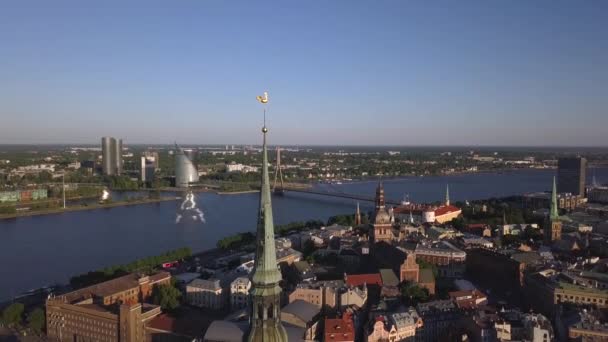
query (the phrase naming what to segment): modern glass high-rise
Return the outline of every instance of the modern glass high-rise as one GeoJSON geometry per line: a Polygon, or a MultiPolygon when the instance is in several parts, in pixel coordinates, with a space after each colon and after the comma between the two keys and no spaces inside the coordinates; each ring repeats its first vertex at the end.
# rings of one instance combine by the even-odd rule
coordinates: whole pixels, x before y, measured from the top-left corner
{"type": "Polygon", "coordinates": [[[114,154],[115,170],[116,175],[121,175],[123,170],[123,166],[122,153],[123,148],[122,139],[115,139],[115,150],[114,154]]]}
{"type": "Polygon", "coordinates": [[[123,167],[122,156],[122,140],[111,137],[102,137],[101,141],[102,149],[102,170],[104,175],[121,175],[123,167]]]}
{"type": "Polygon", "coordinates": [[[176,187],[188,187],[190,183],[197,182],[199,179],[198,175],[198,171],[192,160],[190,156],[187,155],[183,149],[176,144],[175,163],[175,171],[176,187]]]}
{"type": "Polygon", "coordinates": [[[557,183],[557,189],[558,193],[569,193],[576,195],[584,196],[585,192],[586,178],[586,172],[587,162],[585,158],[579,157],[573,158],[561,158],[558,160],[557,183]]]}
{"type": "Polygon", "coordinates": [[[152,157],[141,156],[140,161],[140,179],[144,182],[151,182],[154,180],[155,168],[155,164],[156,160],[152,157]]]}

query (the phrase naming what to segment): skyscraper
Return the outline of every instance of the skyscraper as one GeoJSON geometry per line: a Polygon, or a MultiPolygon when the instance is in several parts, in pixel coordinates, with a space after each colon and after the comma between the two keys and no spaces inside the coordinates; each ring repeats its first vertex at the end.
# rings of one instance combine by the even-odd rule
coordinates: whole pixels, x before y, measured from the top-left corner
{"type": "Polygon", "coordinates": [[[188,156],[184,150],[176,144],[175,163],[175,173],[176,187],[188,187],[190,183],[197,182],[199,180],[197,167],[194,164],[190,156],[188,156]]]}
{"type": "Polygon", "coordinates": [[[251,279],[252,280],[250,322],[250,329],[246,340],[250,342],[288,342],[287,333],[281,323],[280,305],[281,291],[279,284],[282,278],[277,264],[273,222],[267,151],[266,136],[268,130],[264,125],[262,129],[263,135],[263,156],[259,214],[257,228],[255,261],[251,279]]]}
{"type": "Polygon", "coordinates": [[[113,138],[109,137],[101,137],[102,153],[102,171],[104,175],[109,175],[113,174],[112,159],[112,142],[113,138]]]}
{"type": "Polygon", "coordinates": [[[560,158],[558,161],[558,180],[557,189],[559,193],[570,193],[574,195],[581,196],[585,196],[586,172],[587,162],[585,158],[579,157],[573,158],[560,158]]]}
{"type": "Polygon", "coordinates": [[[155,165],[156,159],[155,161],[154,157],[141,156],[140,161],[140,177],[143,182],[152,182],[154,179],[155,169],[155,165]]]}
{"type": "Polygon", "coordinates": [[[122,140],[120,139],[116,140],[115,138],[111,137],[102,137],[101,141],[102,149],[102,170],[104,175],[120,175],[122,172],[122,168],[123,164],[122,159],[122,140]]]}
{"type": "Polygon", "coordinates": [[[123,170],[122,149],[123,151],[122,139],[114,139],[114,156],[115,174],[117,175],[121,175],[123,170]]]}

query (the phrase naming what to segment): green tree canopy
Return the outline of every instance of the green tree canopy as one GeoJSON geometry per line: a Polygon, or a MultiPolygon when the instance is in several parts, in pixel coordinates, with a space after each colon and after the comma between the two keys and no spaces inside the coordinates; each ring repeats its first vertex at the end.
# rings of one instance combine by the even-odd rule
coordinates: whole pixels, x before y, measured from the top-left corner
{"type": "Polygon", "coordinates": [[[14,303],[9,306],[5,308],[2,314],[2,319],[5,324],[11,326],[21,323],[22,317],[24,310],[24,305],[21,303],[14,303]]]}
{"type": "Polygon", "coordinates": [[[169,285],[163,285],[159,286],[154,286],[152,294],[152,300],[154,304],[160,305],[162,309],[170,311],[176,309],[180,305],[180,301],[181,293],[176,287],[169,285]]]}
{"type": "Polygon", "coordinates": [[[28,324],[28,327],[38,334],[42,332],[44,328],[45,324],[45,315],[44,311],[40,308],[35,309],[29,313],[27,320],[28,324]]]}
{"type": "Polygon", "coordinates": [[[411,282],[407,282],[402,285],[401,290],[402,298],[405,304],[410,306],[414,306],[421,302],[427,301],[429,297],[429,293],[427,289],[419,286],[418,284],[411,282]]]}

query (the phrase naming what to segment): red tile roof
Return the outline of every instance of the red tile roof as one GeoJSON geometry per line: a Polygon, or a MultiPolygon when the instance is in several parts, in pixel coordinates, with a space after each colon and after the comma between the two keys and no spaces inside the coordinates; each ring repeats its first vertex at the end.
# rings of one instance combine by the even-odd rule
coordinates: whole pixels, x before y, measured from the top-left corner
{"type": "Polygon", "coordinates": [[[325,318],[325,337],[324,341],[339,341],[343,342],[348,341],[354,341],[355,335],[354,327],[353,322],[349,315],[345,315],[345,317],[341,318],[333,319],[325,318]]]}
{"type": "Polygon", "coordinates": [[[150,321],[147,325],[148,328],[160,331],[171,332],[172,332],[173,328],[175,324],[175,319],[165,314],[161,314],[150,321]]]}
{"type": "Polygon", "coordinates": [[[477,290],[470,290],[468,291],[457,291],[449,292],[449,296],[454,300],[459,308],[468,309],[472,309],[478,307],[477,301],[479,300],[483,301],[487,298],[485,294],[477,290]]]}
{"type": "Polygon", "coordinates": [[[348,285],[353,286],[359,286],[365,284],[370,285],[374,284],[375,285],[381,286],[383,285],[380,273],[376,273],[370,274],[345,275],[345,281],[348,285]]]}
{"type": "Polygon", "coordinates": [[[201,319],[201,317],[194,315],[184,315],[177,318],[170,316],[167,314],[162,314],[147,322],[146,329],[157,332],[162,332],[175,335],[188,337],[191,339],[198,336],[202,331],[206,330],[212,320],[205,318],[201,319]]]}
{"type": "Polygon", "coordinates": [[[452,205],[449,205],[445,206],[445,205],[440,207],[435,210],[435,216],[441,216],[450,213],[461,211],[461,209],[452,205]]]}

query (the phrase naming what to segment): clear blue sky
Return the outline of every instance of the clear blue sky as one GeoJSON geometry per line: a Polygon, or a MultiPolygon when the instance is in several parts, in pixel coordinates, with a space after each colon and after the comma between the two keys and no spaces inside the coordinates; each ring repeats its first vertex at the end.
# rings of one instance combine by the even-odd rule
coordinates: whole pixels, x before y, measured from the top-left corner
{"type": "Polygon", "coordinates": [[[303,1],[47,1],[0,1],[0,143],[97,143],[102,135],[122,136],[126,143],[259,143],[261,109],[254,97],[267,89],[270,94],[269,120],[271,143],[290,144],[491,145],[608,145],[608,1],[433,1],[303,1]]]}

